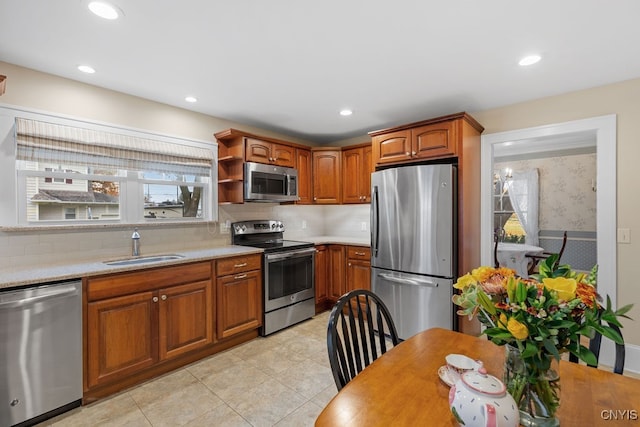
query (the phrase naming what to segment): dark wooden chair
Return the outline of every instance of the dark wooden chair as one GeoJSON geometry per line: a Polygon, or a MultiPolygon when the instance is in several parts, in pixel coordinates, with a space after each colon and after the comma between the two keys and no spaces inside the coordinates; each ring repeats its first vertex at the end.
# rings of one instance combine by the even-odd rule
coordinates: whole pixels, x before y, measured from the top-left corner
{"type": "Polygon", "coordinates": [[[558,253],[558,258],[554,266],[556,268],[559,264],[567,243],[567,231],[564,231],[563,238],[560,250],[557,252],[551,252],[545,251],[540,254],[527,254],[526,257],[529,258],[528,267],[528,275],[535,273],[536,268],[540,262],[544,260],[553,254],[558,253]]]}
{"type": "Polygon", "coordinates": [[[400,342],[393,320],[388,309],[379,297],[371,291],[361,289],[357,289],[344,294],[337,302],[330,313],[327,334],[327,343],[329,359],[333,375],[338,391],[342,389],[346,384],[377,358],[400,342]]]}
{"type": "Polygon", "coordinates": [[[498,249],[499,237],[498,233],[494,233],[494,246],[493,251],[494,267],[499,269],[500,265],[498,259],[498,249]]]}
{"type": "MultiPolygon", "coordinates": [[[[625,348],[624,344],[619,344],[615,343],[615,361],[613,369],[613,372],[617,374],[623,374],[625,359],[625,348]]],[[[596,332],[595,336],[589,340],[589,349],[595,356],[597,361],[599,359],[600,349],[602,340],[602,336],[600,333],[596,332]]],[[[572,362],[579,363],[579,358],[571,353],[568,359],[572,362]]],[[[622,336],[622,334],[619,327],[613,324],[607,324],[613,329],[622,336]]],[[[596,365],[588,365],[593,367],[597,367],[597,363],[596,365]]]]}

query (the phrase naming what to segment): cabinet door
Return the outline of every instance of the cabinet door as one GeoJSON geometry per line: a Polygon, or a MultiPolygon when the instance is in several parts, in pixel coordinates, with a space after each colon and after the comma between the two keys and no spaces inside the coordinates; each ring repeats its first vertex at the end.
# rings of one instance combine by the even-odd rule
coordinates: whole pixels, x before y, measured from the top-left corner
{"type": "Polygon", "coordinates": [[[337,301],[346,291],[345,284],[345,247],[342,245],[329,245],[329,254],[328,285],[329,297],[333,300],[337,301]]]}
{"type": "Polygon", "coordinates": [[[218,339],[223,339],[242,332],[258,328],[262,325],[262,280],[260,271],[250,271],[248,272],[218,278],[216,286],[216,326],[218,339]]]}
{"type": "Polygon", "coordinates": [[[331,150],[327,151],[312,151],[313,167],[313,187],[314,203],[319,204],[339,204],[341,200],[341,170],[340,166],[341,162],[341,152],[336,150],[331,150]]]}
{"type": "Polygon", "coordinates": [[[158,290],[159,300],[159,354],[160,360],[168,359],[207,345],[213,342],[213,310],[212,287],[211,281],[207,280],[158,290]]]}
{"type": "Polygon", "coordinates": [[[437,123],[416,128],[411,130],[413,143],[413,149],[412,153],[414,157],[419,158],[445,157],[456,155],[456,147],[454,131],[454,121],[444,121],[446,122],[437,123]]]}
{"type": "Polygon", "coordinates": [[[271,152],[273,161],[271,162],[279,166],[295,168],[296,157],[295,156],[296,152],[295,148],[290,146],[274,143],[273,142],[271,152]]]}
{"type": "Polygon", "coordinates": [[[370,265],[371,253],[370,248],[355,246],[347,246],[346,288],[347,291],[357,289],[371,289],[370,281],[371,281],[370,265]]]}
{"type": "Polygon", "coordinates": [[[328,272],[328,260],[327,245],[316,245],[315,264],[315,288],[316,306],[318,307],[326,301],[328,296],[327,286],[328,272]]]}
{"type": "Polygon", "coordinates": [[[362,148],[345,149],[342,153],[342,178],[343,182],[342,189],[342,203],[359,203],[363,202],[363,189],[361,188],[363,184],[362,180],[363,170],[363,152],[362,148]]]}
{"type": "Polygon", "coordinates": [[[403,130],[401,131],[393,132],[386,134],[374,136],[372,139],[373,157],[376,165],[402,162],[411,159],[412,148],[411,139],[411,132],[408,130],[403,130]]]}
{"type": "Polygon", "coordinates": [[[371,174],[374,170],[373,163],[373,159],[372,146],[368,146],[363,148],[362,162],[361,183],[361,193],[363,197],[363,203],[371,203],[371,174]]]}
{"type": "Polygon", "coordinates": [[[246,161],[261,163],[271,164],[272,162],[273,156],[271,148],[272,148],[272,143],[253,138],[245,138],[246,149],[245,153],[246,157],[246,161]]]}
{"type": "Polygon", "coordinates": [[[91,387],[126,377],[152,365],[158,360],[157,325],[157,303],[152,292],[143,292],[132,295],[107,299],[88,303],[87,310],[87,386],[91,387]]]}
{"type": "Polygon", "coordinates": [[[298,204],[312,204],[312,168],[311,151],[309,150],[297,148],[296,151],[298,178],[298,193],[299,197],[298,204]]]}
{"type": "Polygon", "coordinates": [[[346,277],[346,291],[350,291],[356,289],[366,289],[370,291],[371,287],[370,283],[371,279],[370,260],[352,259],[347,260],[346,277]]]}

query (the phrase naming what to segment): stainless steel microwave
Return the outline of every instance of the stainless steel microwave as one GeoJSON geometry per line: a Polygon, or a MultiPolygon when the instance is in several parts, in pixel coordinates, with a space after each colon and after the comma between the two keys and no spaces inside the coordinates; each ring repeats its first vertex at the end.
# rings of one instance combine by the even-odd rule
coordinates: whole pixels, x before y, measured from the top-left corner
{"type": "Polygon", "coordinates": [[[291,168],[250,162],[246,162],[244,166],[244,201],[269,202],[298,201],[298,170],[291,168]]]}

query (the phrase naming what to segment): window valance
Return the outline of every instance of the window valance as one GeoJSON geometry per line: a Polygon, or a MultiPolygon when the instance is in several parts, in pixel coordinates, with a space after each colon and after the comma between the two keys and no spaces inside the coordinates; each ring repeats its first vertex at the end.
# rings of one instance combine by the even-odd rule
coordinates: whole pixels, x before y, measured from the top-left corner
{"type": "Polygon", "coordinates": [[[65,164],[84,164],[95,167],[104,167],[140,171],[146,170],[200,176],[209,176],[213,165],[213,152],[204,148],[122,134],[51,123],[16,117],[15,122],[17,149],[17,158],[21,160],[65,164]]]}

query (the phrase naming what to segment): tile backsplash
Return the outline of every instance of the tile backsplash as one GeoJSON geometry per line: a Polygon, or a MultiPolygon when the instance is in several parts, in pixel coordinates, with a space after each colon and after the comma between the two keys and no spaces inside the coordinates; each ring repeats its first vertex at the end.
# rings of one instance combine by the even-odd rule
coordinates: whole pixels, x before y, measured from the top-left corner
{"type": "MultiPolygon", "coordinates": [[[[285,238],[296,239],[312,236],[336,236],[369,238],[369,205],[328,205],[324,206],[282,205],[267,203],[249,203],[241,205],[225,205],[219,207],[219,223],[161,226],[141,226],[139,230],[141,237],[141,255],[177,252],[184,250],[230,245],[230,233],[226,226],[227,222],[256,219],[278,219],[283,221],[286,227],[285,238]]],[[[124,226],[99,229],[58,229],[14,231],[0,231],[0,269],[25,269],[31,267],[90,261],[95,261],[126,257],[131,254],[131,236],[134,226],[124,226]]]]}

